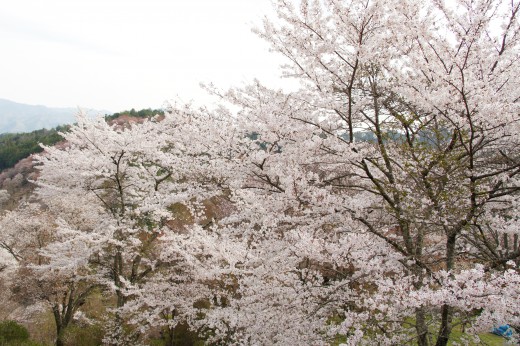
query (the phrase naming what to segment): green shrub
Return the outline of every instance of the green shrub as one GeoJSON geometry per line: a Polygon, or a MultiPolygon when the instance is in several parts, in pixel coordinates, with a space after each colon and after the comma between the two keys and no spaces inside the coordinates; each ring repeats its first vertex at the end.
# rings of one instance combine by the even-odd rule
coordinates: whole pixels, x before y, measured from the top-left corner
{"type": "Polygon", "coordinates": [[[45,344],[41,344],[31,340],[22,340],[24,341],[16,340],[8,342],[2,342],[0,339],[0,346],[46,346],[45,344]]]}
{"type": "Polygon", "coordinates": [[[104,333],[102,327],[98,325],[91,325],[85,326],[71,325],[64,330],[63,334],[63,338],[64,345],[69,346],[92,346],[101,345],[104,333]]]}
{"type": "Polygon", "coordinates": [[[23,326],[14,321],[8,320],[0,322],[0,345],[6,345],[11,343],[15,341],[18,342],[27,341],[29,338],[29,333],[27,329],[23,326]]]}

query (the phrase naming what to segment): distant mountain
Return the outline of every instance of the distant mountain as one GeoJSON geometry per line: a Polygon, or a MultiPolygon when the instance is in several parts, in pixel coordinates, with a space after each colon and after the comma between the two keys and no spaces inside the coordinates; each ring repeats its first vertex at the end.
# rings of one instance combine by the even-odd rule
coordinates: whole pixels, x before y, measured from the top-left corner
{"type": "MultiPolygon", "coordinates": [[[[40,105],[31,105],[23,104],[3,99],[0,99],[0,133],[9,133],[28,132],[39,129],[45,128],[49,129],[61,125],[73,123],[78,112],[78,108],[52,108],[40,105]]],[[[89,114],[97,111],[87,110],[89,114]]],[[[106,114],[100,111],[96,113],[106,114]]]]}

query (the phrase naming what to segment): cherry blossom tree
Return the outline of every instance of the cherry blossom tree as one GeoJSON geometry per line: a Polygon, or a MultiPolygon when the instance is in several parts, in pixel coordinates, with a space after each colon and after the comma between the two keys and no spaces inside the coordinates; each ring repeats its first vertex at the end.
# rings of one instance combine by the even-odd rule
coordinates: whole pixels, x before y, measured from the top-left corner
{"type": "MultiPolygon", "coordinates": [[[[279,19],[265,22],[256,32],[287,58],[284,75],[301,81],[300,89],[291,93],[267,88],[259,82],[224,92],[208,88],[237,110],[236,114],[223,107],[213,111],[174,105],[165,117],[122,128],[82,117],[66,136],[67,148],[49,148],[40,161],[39,196],[50,200],[65,196],[93,209],[97,222],[87,230],[63,225],[62,230],[83,245],[98,282],[111,289],[117,297],[117,322],[149,327],[167,327],[170,332],[182,321],[206,335],[208,342],[228,344],[326,344],[339,339],[348,344],[390,344],[447,345],[456,326],[463,325],[468,339],[501,323],[520,324],[518,215],[520,159],[519,80],[519,1],[454,1],[306,0],[295,2],[280,0],[274,4],[279,19]],[[230,205],[220,217],[206,218],[205,203],[215,197],[230,205]],[[188,210],[185,221],[180,218],[178,208],[188,210]]],[[[117,334],[106,342],[122,342],[117,334]]]]}
{"type": "MultiPolygon", "coordinates": [[[[82,244],[86,247],[81,256],[86,259],[96,281],[116,294],[117,298],[113,333],[106,336],[106,343],[135,343],[143,330],[150,326],[162,325],[161,314],[171,329],[196,312],[182,307],[201,299],[201,295],[187,289],[193,280],[185,260],[173,251],[174,235],[187,231],[177,209],[186,209],[191,223],[199,223],[205,220],[203,202],[221,193],[220,171],[214,169],[216,162],[210,160],[212,150],[220,150],[218,145],[208,147],[209,141],[193,142],[194,138],[208,136],[206,131],[219,131],[215,121],[206,123],[204,129],[190,120],[191,111],[187,108],[177,110],[162,118],[124,126],[107,124],[103,119],[94,120],[79,116],[77,125],[64,135],[67,142],[66,147],[49,147],[39,159],[41,171],[38,181],[38,196],[44,200],[74,199],[76,204],[89,206],[91,216],[97,220],[93,226],[87,229],[76,226],[65,226],[69,238],[76,244],[82,244]],[[170,294],[158,305],[153,303],[153,295],[162,290],[186,293],[174,300],[170,294]],[[130,335],[122,335],[122,323],[138,324],[137,320],[143,323],[130,335]],[[178,284],[169,290],[172,281],[178,284]],[[190,310],[184,315],[178,312],[190,310]]],[[[220,143],[222,136],[215,135],[211,137],[215,143],[220,143]]],[[[52,210],[59,211],[60,205],[51,205],[52,210]]],[[[57,250],[65,243],[54,243],[57,250]]]]}
{"type": "MultiPolygon", "coordinates": [[[[419,345],[447,345],[453,326],[463,323],[486,330],[499,323],[518,323],[518,240],[519,106],[518,77],[514,72],[518,67],[518,2],[482,1],[458,1],[448,4],[441,1],[303,1],[296,3],[277,1],[278,22],[267,21],[257,33],[271,43],[274,50],[287,57],[286,76],[299,78],[303,88],[291,94],[267,89],[258,83],[220,95],[240,108],[237,120],[245,136],[252,133],[258,146],[243,157],[243,164],[235,170],[234,196],[241,207],[241,222],[250,223],[256,252],[260,247],[294,249],[294,263],[288,253],[282,255],[288,267],[277,264],[265,272],[274,275],[280,268],[282,277],[268,279],[268,285],[291,286],[289,274],[300,272],[302,262],[319,278],[324,296],[314,302],[332,308],[322,316],[307,310],[302,316],[315,316],[319,328],[336,312],[341,321],[335,331],[346,336],[349,343],[404,343],[414,339],[419,345]],[[326,241],[331,253],[321,250],[306,252],[296,245],[303,239],[313,243],[326,241]],[[343,252],[363,234],[373,246],[350,254],[343,252]],[[338,275],[322,277],[329,265],[338,275]],[[324,294],[333,285],[348,289],[324,294]],[[361,263],[374,263],[377,273],[361,263]],[[272,243],[276,239],[284,243],[278,247],[272,243]],[[364,133],[371,135],[359,141],[364,133]]],[[[255,311],[277,310],[272,321],[282,321],[287,310],[296,319],[298,308],[290,309],[274,299],[258,299],[262,306],[255,311]]],[[[253,273],[242,286],[250,298],[268,292],[253,273]]],[[[285,325],[287,335],[303,324],[294,321],[285,325]]],[[[256,264],[253,271],[266,280],[263,266],[256,264]]],[[[264,328],[264,344],[275,332],[264,328]]],[[[293,288],[294,300],[306,291],[293,288]]],[[[305,328],[318,340],[317,328],[305,328]]],[[[306,331],[297,331],[290,338],[302,337],[306,331]]]]}
{"type": "MultiPolygon", "coordinates": [[[[144,280],[153,270],[157,263],[153,255],[153,245],[160,232],[160,218],[150,217],[149,209],[155,210],[156,214],[160,214],[160,208],[147,205],[149,203],[154,204],[154,193],[162,182],[172,174],[155,165],[155,161],[146,162],[147,136],[153,137],[149,127],[141,126],[126,130],[112,128],[101,119],[94,121],[79,117],[79,123],[66,136],[67,148],[46,148],[47,153],[39,158],[43,163],[40,179],[39,196],[46,200],[66,196],[80,204],[92,206],[97,214],[97,221],[92,228],[86,229],[75,227],[67,227],[70,238],[76,243],[83,243],[88,251],[82,255],[95,270],[97,282],[110,289],[117,297],[116,308],[122,308],[129,298],[125,293],[128,288],[144,280]]],[[[115,329],[120,330],[121,318],[117,310],[115,329]]],[[[74,262],[73,258],[64,261],[74,262]]],[[[57,248],[64,244],[55,244],[57,248]]]]}
{"type": "MultiPolygon", "coordinates": [[[[22,204],[17,209],[7,212],[1,220],[0,225],[2,236],[1,247],[8,252],[13,260],[5,277],[10,289],[10,299],[16,302],[23,308],[27,310],[42,310],[50,309],[53,314],[56,326],[56,345],[63,345],[63,331],[70,325],[75,314],[96,285],[86,274],[88,270],[85,266],[84,248],[86,244],[80,241],[68,239],[69,234],[63,230],[67,223],[74,223],[79,227],[86,228],[90,227],[84,216],[87,208],[76,206],[70,201],[63,203],[67,198],[58,201],[61,207],[59,216],[51,213],[48,207],[37,202],[22,204]]],[[[46,202],[52,204],[51,199],[46,202]]]]}
{"type": "Polygon", "coordinates": [[[11,258],[18,262],[24,261],[28,263],[42,263],[42,258],[39,251],[49,243],[52,236],[52,219],[46,211],[36,204],[24,203],[14,210],[5,212],[0,221],[0,228],[2,235],[0,242],[0,248],[7,252],[11,258]]]}

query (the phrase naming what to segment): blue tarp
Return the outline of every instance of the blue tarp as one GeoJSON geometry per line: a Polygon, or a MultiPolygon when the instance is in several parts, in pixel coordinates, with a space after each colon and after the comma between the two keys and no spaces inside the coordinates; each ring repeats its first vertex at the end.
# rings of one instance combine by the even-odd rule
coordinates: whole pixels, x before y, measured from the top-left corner
{"type": "Polygon", "coordinates": [[[511,337],[513,333],[512,328],[508,325],[502,325],[498,327],[497,327],[492,330],[493,335],[494,334],[508,338],[510,338],[511,337]]]}

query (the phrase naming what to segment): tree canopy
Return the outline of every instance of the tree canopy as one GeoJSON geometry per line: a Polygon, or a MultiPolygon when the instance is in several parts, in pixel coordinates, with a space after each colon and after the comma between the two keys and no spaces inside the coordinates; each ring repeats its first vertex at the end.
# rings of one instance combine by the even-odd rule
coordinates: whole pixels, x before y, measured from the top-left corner
{"type": "Polygon", "coordinates": [[[62,136],[59,133],[67,130],[67,126],[60,126],[50,130],[44,129],[33,131],[29,133],[12,133],[0,134],[0,171],[12,167],[20,160],[32,154],[41,152],[43,150],[40,145],[40,143],[47,145],[53,145],[63,140],[62,136]]]}
{"type": "MultiPolygon", "coordinates": [[[[122,345],[146,342],[159,327],[164,342],[172,343],[179,328],[187,327],[207,344],[251,345],[292,344],[326,345],[339,341],[347,345],[404,344],[447,346],[459,325],[464,330],[461,343],[477,342],[481,333],[501,324],[520,325],[520,250],[519,237],[520,165],[519,12],[520,2],[488,1],[336,0],[275,1],[277,20],[267,20],[255,32],[287,59],[283,74],[301,81],[300,89],[291,93],[269,88],[256,81],[246,86],[228,90],[206,89],[222,98],[221,106],[213,110],[174,104],[163,114],[123,128],[100,119],[81,118],[65,135],[67,148],[46,147],[46,154],[39,156],[38,194],[51,216],[45,229],[52,235],[39,251],[42,263],[28,265],[43,283],[77,292],[95,285],[114,298],[104,321],[105,343],[122,345]]],[[[13,229],[12,251],[23,261],[24,246],[13,229]]]]}

